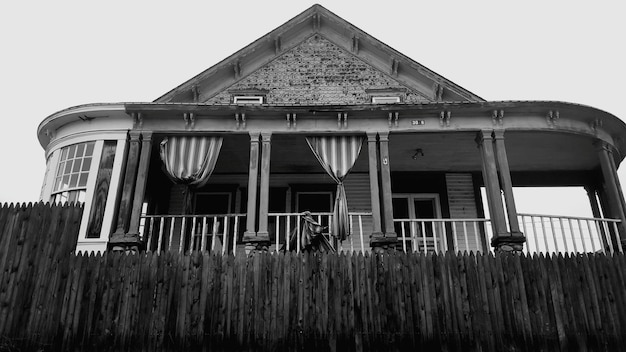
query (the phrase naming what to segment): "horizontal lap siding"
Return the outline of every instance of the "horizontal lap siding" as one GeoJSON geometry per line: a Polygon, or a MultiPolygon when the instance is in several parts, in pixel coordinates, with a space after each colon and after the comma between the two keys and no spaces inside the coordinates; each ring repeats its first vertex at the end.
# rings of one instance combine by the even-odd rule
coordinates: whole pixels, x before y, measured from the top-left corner
{"type": "MultiPolygon", "coordinates": [[[[353,174],[349,174],[345,180],[344,185],[348,202],[348,207],[350,212],[371,212],[371,200],[370,191],[369,174],[365,173],[353,174]]],[[[353,236],[345,241],[342,247],[349,249],[361,249],[361,240],[359,235],[361,228],[357,217],[353,217],[351,227],[353,236]]],[[[372,230],[372,216],[362,216],[362,232],[365,249],[369,250],[369,240],[372,230]]]]}
{"type": "MultiPolygon", "coordinates": [[[[446,183],[448,198],[450,218],[455,219],[469,219],[478,217],[472,175],[468,173],[448,173],[446,176],[446,183]]],[[[477,239],[480,232],[475,231],[473,223],[467,222],[465,232],[462,222],[455,225],[456,229],[458,248],[461,251],[476,251],[481,249],[481,244],[477,239]],[[464,233],[467,233],[467,246],[465,240],[464,233]]],[[[477,223],[476,229],[480,229],[477,223]]]]}

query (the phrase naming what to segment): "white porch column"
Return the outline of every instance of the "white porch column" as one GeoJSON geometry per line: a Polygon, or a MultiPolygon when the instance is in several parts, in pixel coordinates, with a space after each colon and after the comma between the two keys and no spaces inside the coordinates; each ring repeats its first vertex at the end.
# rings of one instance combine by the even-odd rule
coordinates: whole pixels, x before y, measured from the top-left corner
{"type": "Polygon", "coordinates": [[[516,207],[513,192],[508,160],[504,140],[504,130],[498,130],[493,133],[497,162],[499,170],[500,182],[500,186],[504,195],[510,231],[511,236],[519,236],[524,237],[520,229],[516,207]]]}
{"type": "Polygon", "coordinates": [[[250,132],[250,150],[249,171],[247,204],[246,225],[246,231],[244,232],[243,241],[247,242],[256,238],[256,216],[257,190],[259,155],[259,139],[260,133],[256,132],[250,132]]]}
{"type": "Polygon", "coordinates": [[[259,229],[257,233],[257,242],[269,242],[268,224],[269,202],[269,187],[270,171],[271,149],[271,133],[267,132],[261,134],[262,147],[260,188],[259,211],[259,229]]]}

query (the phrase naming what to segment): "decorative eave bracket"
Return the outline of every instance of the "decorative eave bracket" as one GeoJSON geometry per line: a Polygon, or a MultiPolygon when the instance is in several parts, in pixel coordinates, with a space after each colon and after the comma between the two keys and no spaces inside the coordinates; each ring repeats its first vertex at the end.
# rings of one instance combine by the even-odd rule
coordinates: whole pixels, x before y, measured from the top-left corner
{"type": "Polygon", "coordinates": [[[245,113],[235,113],[235,117],[236,129],[245,129],[246,127],[246,118],[245,113]]]}
{"type": "Polygon", "coordinates": [[[337,116],[337,120],[338,128],[340,129],[349,127],[348,126],[348,114],[345,112],[341,113],[338,113],[337,116]]]}
{"type": "Polygon", "coordinates": [[[393,127],[398,127],[399,123],[398,121],[399,119],[399,112],[389,112],[388,117],[388,125],[390,128],[393,127]]]}
{"type": "Polygon", "coordinates": [[[288,113],[286,114],[287,128],[289,129],[293,128],[295,129],[297,125],[297,118],[296,113],[288,113]]]}
{"type": "Polygon", "coordinates": [[[441,111],[440,114],[440,120],[439,122],[441,127],[448,127],[450,126],[451,112],[449,111],[441,111]]]}
{"type": "Polygon", "coordinates": [[[601,128],[603,125],[603,120],[599,118],[595,118],[590,124],[591,128],[593,129],[595,133],[597,133],[599,128],[601,128]]]}
{"type": "Polygon", "coordinates": [[[554,128],[557,124],[560,115],[558,110],[554,111],[550,110],[547,115],[546,117],[546,121],[549,127],[554,128]]]}
{"type": "Polygon", "coordinates": [[[183,113],[183,119],[185,122],[185,127],[188,129],[193,129],[195,125],[195,114],[192,112],[187,112],[183,113]]]}
{"type": "Polygon", "coordinates": [[[492,122],[494,126],[500,125],[501,126],[503,125],[504,111],[505,110],[493,110],[492,115],[492,122]]]}
{"type": "Polygon", "coordinates": [[[134,128],[141,128],[143,124],[143,116],[141,112],[134,112],[131,114],[133,119],[133,124],[134,128]]]}

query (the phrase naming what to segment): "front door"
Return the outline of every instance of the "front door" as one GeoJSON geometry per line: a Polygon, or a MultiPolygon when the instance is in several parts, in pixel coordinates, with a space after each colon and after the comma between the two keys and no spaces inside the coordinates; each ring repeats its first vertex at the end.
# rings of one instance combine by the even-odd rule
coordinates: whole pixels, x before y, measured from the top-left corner
{"type": "Polygon", "coordinates": [[[445,250],[445,244],[442,240],[443,228],[443,223],[431,220],[441,218],[441,212],[439,198],[439,194],[393,194],[393,207],[394,227],[402,247],[401,249],[405,251],[414,251],[427,252],[435,250],[445,250]]]}

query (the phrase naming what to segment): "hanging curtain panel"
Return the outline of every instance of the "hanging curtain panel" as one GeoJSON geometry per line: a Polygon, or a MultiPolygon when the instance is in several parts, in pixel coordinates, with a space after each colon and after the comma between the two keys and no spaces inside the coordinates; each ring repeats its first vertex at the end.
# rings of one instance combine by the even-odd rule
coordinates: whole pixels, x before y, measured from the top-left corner
{"type": "Polygon", "coordinates": [[[184,206],[183,213],[187,214],[191,212],[192,188],[202,187],[208,180],[215,167],[218,158],[222,143],[222,137],[212,136],[171,136],[164,139],[160,145],[160,156],[168,175],[175,183],[186,185],[184,200],[184,206]]]}
{"type": "Polygon", "coordinates": [[[313,136],[306,138],[307,142],[320,164],[332,179],[338,184],[333,214],[332,233],[343,241],[350,232],[350,227],[347,201],[343,181],[354,165],[359,155],[364,138],[360,136],[313,136]]]}
{"type": "Polygon", "coordinates": [[[218,158],[222,143],[222,137],[208,136],[171,136],[166,138],[161,142],[160,149],[160,156],[170,177],[177,183],[193,186],[197,188],[203,186],[208,180],[215,167],[218,158]]]}

